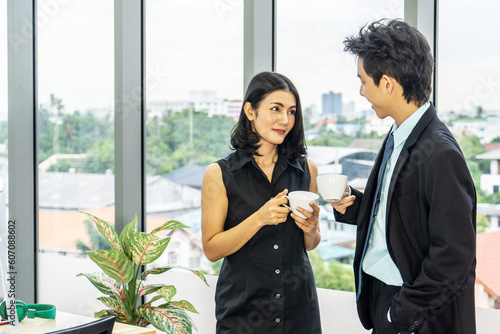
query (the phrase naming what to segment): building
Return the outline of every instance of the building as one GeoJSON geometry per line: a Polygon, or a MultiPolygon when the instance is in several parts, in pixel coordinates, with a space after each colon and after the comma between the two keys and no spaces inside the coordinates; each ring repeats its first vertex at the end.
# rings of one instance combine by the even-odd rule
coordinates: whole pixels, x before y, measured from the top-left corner
{"type": "Polygon", "coordinates": [[[486,217],[490,223],[490,227],[485,230],[489,232],[500,230],[500,204],[494,204],[478,203],[477,208],[477,214],[486,216],[486,217]]]}
{"type": "Polygon", "coordinates": [[[322,110],[323,114],[328,115],[342,115],[342,93],[335,93],[331,91],[328,93],[322,94],[322,110]]]}
{"type": "Polygon", "coordinates": [[[500,128],[500,117],[496,117],[478,118],[467,118],[455,120],[450,128],[451,132],[458,132],[467,130],[471,132],[479,138],[482,144],[490,143],[495,138],[499,137],[498,129],[500,128]]]}
{"type": "Polygon", "coordinates": [[[498,256],[500,253],[500,231],[488,233],[479,233],[477,236],[477,248],[476,253],[477,262],[476,275],[476,306],[481,307],[493,308],[500,309],[500,276],[497,272],[500,267],[500,257],[498,256]]]}
{"type": "Polygon", "coordinates": [[[359,178],[363,179],[367,179],[376,157],[377,151],[372,149],[318,146],[308,146],[308,153],[311,160],[315,162],[318,167],[318,174],[327,174],[331,173],[336,174],[343,174],[348,176],[349,182],[359,178]]]}
{"type": "Polygon", "coordinates": [[[480,184],[480,188],[486,192],[487,194],[491,194],[500,192],[500,148],[495,150],[491,151],[481,154],[476,157],[477,159],[490,160],[490,174],[481,174],[480,184]]]}
{"type": "Polygon", "coordinates": [[[186,110],[192,110],[206,112],[209,116],[216,115],[223,115],[234,118],[238,118],[241,110],[242,102],[241,100],[230,100],[218,98],[215,91],[190,91],[186,100],[158,100],[148,101],[147,107],[148,109],[148,117],[151,118],[156,116],[161,117],[166,111],[179,112],[186,110]]]}

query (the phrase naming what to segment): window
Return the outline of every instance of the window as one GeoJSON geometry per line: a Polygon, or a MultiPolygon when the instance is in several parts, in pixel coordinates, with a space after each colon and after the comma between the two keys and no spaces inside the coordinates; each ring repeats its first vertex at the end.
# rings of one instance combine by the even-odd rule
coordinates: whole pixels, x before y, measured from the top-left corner
{"type": "MultiPolygon", "coordinates": [[[[500,7],[497,3],[485,0],[478,0],[473,7],[468,1],[439,2],[438,53],[438,111],[440,116],[448,125],[461,147],[465,156],[476,187],[478,200],[478,231],[493,232],[498,230],[499,213],[495,206],[500,203],[499,189],[500,177],[495,160],[500,159],[500,134],[498,130],[500,126],[500,69],[498,41],[498,32],[500,25],[497,16],[500,7]],[[475,12],[471,16],[471,8],[475,12]]],[[[497,297],[489,294],[485,291],[493,291],[489,283],[478,283],[476,298],[476,307],[493,307],[483,301],[497,297]]],[[[494,272],[500,274],[498,266],[487,267],[487,262],[484,257],[486,253],[478,251],[477,282],[485,282],[484,272],[494,272]]],[[[486,249],[483,236],[478,237],[478,250],[486,249]]]]}
{"type": "MultiPolygon", "coordinates": [[[[8,186],[8,167],[7,144],[7,138],[8,134],[7,130],[8,110],[8,93],[7,89],[8,85],[7,74],[7,17],[7,5],[6,1],[0,1],[0,182],[2,185],[4,193],[8,186]]],[[[8,210],[5,210],[6,217],[0,221],[5,223],[4,219],[9,217],[8,210]]],[[[0,297],[5,299],[5,291],[0,291],[0,297]]],[[[7,203],[0,203],[0,208],[4,208],[7,203]]],[[[0,198],[6,199],[5,195],[0,198]]]]}
{"type": "Polygon", "coordinates": [[[189,268],[199,268],[200,266],[200,257],[199,255],[197,256],[190,257],[189,262],[189,268]]]}
{"type": "MultiPolygon", "coordinates": [[[[0,3],[0,179],[3,183],[4,187],[7,188],[8,182],[7,144],[7,138],[8,134],[7,130],[8,110],[8,93],[7,58],[7,1],[1,0],[0,3]]],[[[1,202],[0,205],[4,205],[1,202]]]]}
{"type": "Polygon", "coordinates": [[[146,76],[151,78],[146,84],[146,99],[147,117],[146,122],[147,222],[147,231],[168,220],[175,219],[191,227],[189,233],[194,232],[190,237],[199,241],[190,244],[190,239],[182,238],[183,233],[173,233],[172,240],[181,240],[186,245],[180,245],[183,251],[179,257],[179,265],[187,266],[196,265],[193,269],[211,265],[204,258],[201,246],[201,183],[206,166],[226,156],[229,152],[230,131],[240,110],[243,91],[243,2],[233,1],[222,9],[217,2],[200,0],[176,1],[148,0],[146,4],[146,76]],[[189,258],[198,257],[196,261],[189,258]]]}
{"type": "Polygon", "coordinates": [[[70,294],[73,300],[90,300],[93,306],[97,303],[89,297],[99,294],[87,280],[76,278],[77,273],[96,270],[84,256],[85,250],[103,247],[95,232],[95,228],[79,210],[92,213],[110,222],[114,222],[114,141],[113,137],[114,69],[113,1],[91,0],[76,0],[69,2],[56,2],[48,0],[38,0],[37,5],[38,67],[38,101],[37,112],[38,124],[39,225],[38,234],[38,299],[50,300],[62,310],[75,313],[83,313],[82,304],[65,302],[70,294]]]}
{"type": "Polygon", "coordinates": [[[448,125],[462,148],[475,183],[478,194],[478,202],[483,204],[478,210],[478,214],[484,214],[492,204],[500,204],[500,197],[495,194],[494,185],[500,184],[500,178],[496,162],[500,157],[500,134],[498,130],[500,126],[500,68],[498,43],[491,43],[499,39],[495,32],[500,28],[500,24],[496,16],[498,6],[488,1],[481,0],[475,4],[473,17],[469,16],[470,3],[462,1],[451,3],[439,2],[438,71],[438,109],[440,116],[448,125]],[[467,25],[462,24],[466,19],[467,25]]]}
{"type": "Polygon", "coordinates": [[[168,264],[171,265],[176,265],[177,263],[177,256],[176,252],[169,252],[168,255],[168,264]]]}
{"type": "MultiPolygon", "coordinates": [[[[343,51],[343,40],[348,36],[355,35],[364,24],[383,18],[403,18],[404,1],[387,0],[346,2],[323,0],[308,1],[306,11],[301,0],[279,0],[277,7],[277,71],[289,77],[298,89],[304,114],[304,121],[309,156],[318,166],[319,173],[341,173],[347,175],[351,185],[353,180],[361,180],[361,184],[356,184],[356,188],[364,188],[363,180],[367,178],[379,147],[392,122],[390,119],[379,120],[374,113],[369,104],[359,93],[359,84],[355,57],[343,51]],[[323,157],[330,157],[329,161],[323,157]]],[[[322,255],[322,248],[340,244],[354,244],[356,233],[355,227],[336,223],[331,228],[329,222],[335,220],[330,206],[326,206],[321,209],[322,216],[321,220],[322,242],[318,247],[318,253],[322,255]]],[[[313,263],[313,271],[319,272],[324,261],[313,263]]],[[[318,287],[325,287],[328,283],[318,277],[315,282],[318,287]]],[[[352,269],[344,269],[348,271],[352,275],[352,269]]]]}
{"type": "Polygon", "coordinates": [[[2,115],[7,113],[7,1],[3,0],[0,3],[0,111],[2,115]]]}

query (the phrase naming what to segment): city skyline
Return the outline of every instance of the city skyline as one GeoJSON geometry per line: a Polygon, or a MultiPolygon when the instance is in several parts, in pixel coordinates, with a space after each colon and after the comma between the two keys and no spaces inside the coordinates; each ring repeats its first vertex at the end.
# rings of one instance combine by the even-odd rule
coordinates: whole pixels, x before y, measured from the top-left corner
{"type": "MultiPolygon", "coordinates": [[[[147,100],[174,100],[185,99],[189,90],[215,90],[220,98],[231,100],[243,99],[243,2],[234,2],[222,11],[212,3],[204,1],[175,1],[167,3],[156,0],[150,0],[146,7],[146,51],[147,100]]],[[[403,7],[401,1],[381,0],[368,2],[359,0],[342,3],[320,0],[312,1],[305,11],[298,0],[290,0],[285,2],[278,1],[277,70],[290,77],[298,87],[304,106],[314,105],[321,111],[321,95],[330,91],[342,93],[345,102],[354,101],[357,112],[370,109],[369,103],[359,95],[359,81],[356,77],[355,59],[342,51],[342,41],[346,36],[354,34],[363,24],[380,16],[401,16],[403,7]],[[357,13],[356,19],[351,16],[353,12],[357,13]]],[[[66,1],[51,9],[49,0],[39,0],[38,39],[38,99],[40,104],[47,102],[51,93],[62,99],[69,111],[114,107],[114,88],[113,1],[66,1]],[[88,24],[88,16],[93,16],[93,25],[88,24]]],[[[438,110],[443,111],[466,109],[470,111],[481,105],[485,110],[500,110],[500,51],[495,34],[500,25],[494,14],[500,11],[500,4],[483,1],[473,6],[477,15],[468,15],[469,4],[464,0],[451,3],[440,2],[438,58],[438,110]]],[[[7,66],[6,43],[0,45],[0,113],[7,110],[7,66]]],[[[0,0],[0,40],[6,41],[6,0],[0,0]]]]}

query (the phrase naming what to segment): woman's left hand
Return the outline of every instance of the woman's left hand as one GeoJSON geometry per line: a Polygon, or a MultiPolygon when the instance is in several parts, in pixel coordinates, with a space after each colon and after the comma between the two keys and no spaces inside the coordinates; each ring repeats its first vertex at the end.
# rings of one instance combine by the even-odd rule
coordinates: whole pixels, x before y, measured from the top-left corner
{"type": "Polygon", "coordinates": [[[313,208],[313,212],[310,212],[300,207],[297,208],[298,211],[304,215],[308,219],[304,219],[293,213],[291,213],[291,217],[294,219],[297,226],[303,230],[305,235],[314,235],[318,231],[319,217],[319,213],[320,209],[319,206],[312,202],[308,204],[313,208]]]}

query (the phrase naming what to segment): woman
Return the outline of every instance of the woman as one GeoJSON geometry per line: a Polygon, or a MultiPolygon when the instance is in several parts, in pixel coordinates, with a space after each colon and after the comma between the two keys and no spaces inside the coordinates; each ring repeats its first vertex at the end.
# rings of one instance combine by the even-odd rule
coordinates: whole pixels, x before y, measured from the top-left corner
{"type": "Polygon", "coordinates": [[[321,333],[319,310],[313,274],[306,251],[315,248],[320,241],[319,220],[319,207],[312,202],[313,213],[297,208],[307,219],[300,218],[283,205],[287,203],[285,196],[289,191],[302,190],[317,192],[317,168],[313,162],[305,158],[306,152],[301,106],[297,90],[289,79],[279,73],[263,72],[252,79],[247,90],[239,120],[231,134],[231,145],[235,152],[207,168],[202,185],[202,238],[205,255],[209,260],[214,261],[224,258],[216,289],[216,303],[217,333],[303,333],[314,334],[321,333]]]}

